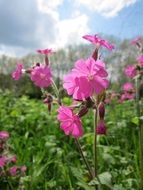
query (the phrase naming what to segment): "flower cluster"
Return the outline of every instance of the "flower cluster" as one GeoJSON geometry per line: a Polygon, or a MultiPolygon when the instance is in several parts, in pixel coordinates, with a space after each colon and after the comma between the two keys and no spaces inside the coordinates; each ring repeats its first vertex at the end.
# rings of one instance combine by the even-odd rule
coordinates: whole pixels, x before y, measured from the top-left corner
{"type": "MultiPolygon", "coordinates": [[[[98,36],[85,35],[83,38],[88,40],[92,43],[96,45],[95,51],[94,52],[90,58],[86,59],[80,59],[76,61],[74,66],[70,72],[66,75],[64,76],[63,83],[63,88],[67,91],[68,95],[72,96],[72,97],[74,101],[81,102],[78,113],[74,113],[74,106],[73,108],[62,106],[58,109],[58,119],[61,123],[61,128],[65,133],[66,135],[70,135],[76,138],[81,137],[83,134],[83,129],[80,118],[85,115],[88,111],[89,108],[95,109],[93,108],[96,107],[98,112],[98,105],[100,102],[97,103],[97,100],[100,95],[108,88],[109,84],[109,82],[107,78],[108,74],[105,67],[105,63],[99,59],[98,58],[98,50],[100,46],[103,46],[110,50],[111,50],[115,47],[107,41],[102,39],[98,36]]],[[[104,117],[102,117],[99,121],[96,131],[97,134],[106,134],[106,129],[104,121],[104,117]]],[[[101,110],[100,107],[99,105],[99,110],[101,110]]]]}
{"type": "MultiPolygon", "coordinates": [[[[140,54],[137,58],[137,63],[133,65],[127,65],[124,70],[125,75],[129,78],[131,79],[135,79],[135,77],[138,81],[138,78],[141,82],[143,75],[143,54],[140,54]]],[[[121,96],[121,102],[125,100],[127,100],[134,99],[135,97],[135,89],[132,83],[127,82],[127,83],[124,84],[123,89],[124,92],[123,93],[121,96]]],[[[141,42],[140,44],[141,39],[142,38],[138,37],[131,41],[132,46],[133,45],[136,45],[142,52],[142,47],[141,42]]],[[[140,88],[142,88],[142,84],[141,83],[140,88]]],[[[140,91],[140,89],[137,90],[140,91]]]]}
{"type": "Polygon", "coordinates": [[[16,69],[12,74],[13,79],[15,80],[19,80],[21,77],[23,73],[27,73],[29,74],[31,79],[35,85],[41,88],[45,88],[51,85],[52,81],[52,74],[51,69],[49,65],[49,62],[48,55],[53,53],[52,49],[47,49],[43,50],[37,50],[37,52],[43,55],[45,55],[45,60],[43,64],[39,63],[38,63],[30,68],[26,69],[27,70],[23,69],[23,64],[19,64],[18,62],[16,69]]]}
{"type": "MultiPolygon", "coordinates": [[[[61,100],[57,96],[57,101],[61,107],[58,110],[58,119],[61,123],[60,126],[66,135],[70,135],[76,138],[83,136],[83,129],[81,121],[81,117],[87,113],[89,108],[94,109],[95,105],[97,107],[100,102],[97,103],[98,96],[99,96],[109,87],[109,82],[107,78],[108,74],[105,67],[105,63],[98,58],[98,52],[100,47],[102,46],[110,50],[114,50],[114,45],[109,43],[108,41],[103,39],[97,35],[91,36],[93,35],[86,35],[82,37],[89,41],[94,44],[95,44],[95,48],[94,52],[90,58],[84,59],[80,59],[76,61],[74,66],[72,70],[68,74],[64,76],[63,84],[63,88],[67,91],[68,95],[72,96],[73,100],[80,101],[79,111],[76,114],[74,108],[69,107],[61,105],[61,100]]],[[[20,79],[23,73],[27,73],[30,77],[34,84],[42,89],[43,93],[43,88],[46,88],[53,84],[53,88],[56,88],[54,82],[52,78],[52,74],[48,56],[55,52],[51,49],[47,49],[41,50],[40,49],[36,51],[41,54],[45,56],[44,63],[45,64],[39,63],[29,68],[24,70],[22,64],[18,64],[16,70],[12,73],[12,77],[16,80],[20,79]]],[[[43,95],[44,99],[43,102],[48,105],[48,111],[51,112],[51,108],[53,100],[52,95],[48,93],[45,89],[43,95]]],[[[105,134],[105,130],[101,132],[101,128],[106,128],[103,125],[103,117],[100,126],[97,130],[97,134],[105,134]]]]}
{"type": "Polygon", "coordinates": [[[0,131],[0,175],[3,179],[4,178],[8,176],[14,176],[18,178],[19,177],[23,175],[25,175],[26,170],[27,170],[26,166],[19,166],[15,165],[17,161],[17,159],[16,155],[12,155],[10,152],[9,147],[7,143],[7,141],[9,138],[9,133],[6,131],[0,131]]]}

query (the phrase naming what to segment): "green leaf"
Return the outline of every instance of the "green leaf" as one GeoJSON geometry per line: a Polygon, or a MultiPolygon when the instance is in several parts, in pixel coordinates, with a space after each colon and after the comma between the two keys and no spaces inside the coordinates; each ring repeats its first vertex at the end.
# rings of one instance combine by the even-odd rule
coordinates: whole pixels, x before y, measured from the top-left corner
{"type": "Polygon", "coordinates": [[[136,125],[139,125],[139,118],[137,117],[133,117],[131,121],[133,123],[136,125]]]}

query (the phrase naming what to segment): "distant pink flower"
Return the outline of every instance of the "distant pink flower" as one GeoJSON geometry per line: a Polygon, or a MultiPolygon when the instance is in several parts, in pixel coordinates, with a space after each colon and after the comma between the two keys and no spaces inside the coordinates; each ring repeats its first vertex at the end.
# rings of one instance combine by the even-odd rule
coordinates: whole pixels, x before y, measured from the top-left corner
{"type": "Polygon", "coordinates": [[[133,84],[129,82],[125,83],[123,86],[123,90],[126,91],[132,91],[134,88],[133,84]]]}
{"type": "Polygon", "coordinates": [[[125,68],[124,72],[127,77],[132,78],[136,76],[137,74],[136,67],[133,65],[129,65],[125,68]]]}
{"type": "Polygon", "coordinates": [[[4,167],[6,163],[6,158],[7,157],[3,156],[1,157],[0,158],[0,168],[4,167]]]}
{"type": "Polygon", "coordinates": [[[103,46],[108,49],[111,50],[113,50],[115,48],[113,44],[111,44],[106,40],[103,39],[97,35],[86,35],[84,36],[83,37],[83,38],[91,42],[92,43],[97,45],[98,46],[103,46]]]}
{"type": "Polygon", "coordinates": [[[0,131],[0,139],[5,140],[7,140],[9,137],[9,133],[6,131],[0,131]]]}
{"type": "Polygon", "coordinates": [[[21,166],[21,169],[20,167],[21,172],[26,172],[27,168],[26,166],[21,166]]]}
{"type": "Polygon", "coordinates": [[[94,95],[95,94],[99,94],[107,88],[109,83],[107,79],[105,79],[107,76],[108,75],[105,69],[105,65],[102,61],[98,60],[96,61],[92,58],[90,58],[86,60],[81,59],[79,60],[75,63],[75,67],[72,69],[71,73],[67,74],[64,78],[64,82],[63,86],[67,91],[69,95],[73,95],[73,98],[78,100],[82,100],[89,97],[94,95]]]}
{"type": "Polygon", "coordinates": [[[98,123],[96,130],[96,134],[99,135],[105,135],[106,133],[106,127],[104,121],[105,120],[100,120],[98,123]]]}
{"type": "Polygon", "coordinates": [[[61,128],[64,132],[67,135],[71,135],[76,138],[83,136],[83,130],[81,122],[79,116],[73,113],[73,110],[67,107],[63,106],[61,106],[58,110],[58,119],[61,123],[60,128],[61,126],[61,128]]]}
{"type": "Polygon", "coordinates": [[[140,55],[137,59],[138,63],[139,61],[140,66],[142,66],[143,68],[143,55],[140,55]]]}
{"type": "Polygon", "coordinates": [[[38,49],[37,52],[41,54],[48,55],[52,54],[53,53],[55,52],[51,49],[38,49]]]}
{"type": "Polygon", "coordinates": [[[139,45],[139,43],[141,39],[140,37],[137,37],[131,41],[131,44],[134,45],[139,45]]]}
{"type": "Polygon", "coordinates": [[[15,163],[16,163],[17,159],[17,157],[15,155],[9,158],[9,160],[10,162],[15,163]]]}
{"type": "Polygon", "coordinates": [[[50,68],[47,66],[40,65],[42,66],[38,66],[34,67],[34,68],[31,73],[31,79],[34,83],[36,86],[43,87],[48,87],[52,82],[52,78],[51,78],[52,76],[50,68]]]}
{"type": "Polygon", "coordinates": [[[126,92],[122,94],[120,100],[120,102],[122,102],[126,100],[131,100],[135,98],[135,94],[134,93],[130,93],[126,92]]]}
{"type": "Polygon", "coordinates": [[[23,65],[21,64],[17,64],[16,69],[12,74],[12,78],[15,80],[19,80],[21,78],[22,74],[23,65]]]}
{"type": "Polygon", "coordinates": [[[16,176],[17,175],[18,167],[16,166],[14,166],[10,168],[9,171],[10,175],[12,176],[16,176]]]}

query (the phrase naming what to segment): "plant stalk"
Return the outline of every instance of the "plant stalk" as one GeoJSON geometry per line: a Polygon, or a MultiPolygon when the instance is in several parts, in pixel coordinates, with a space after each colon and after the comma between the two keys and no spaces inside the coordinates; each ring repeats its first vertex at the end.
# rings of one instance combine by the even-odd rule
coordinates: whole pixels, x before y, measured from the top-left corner
{"type": "Polygon", "coordinates": [[[97,107],[94,111],[94,139],[93,148],[94,162],[94,176],[96,177],[98,172],[97,171],[98,166],[97,155],[97,136],[96,132],[97,122],[97,115],[98,117],[97,113],[98,115],[97,109],[97,107]]]}
{"type": "Polygon", "coordinates": [[[92,170],[85,156],[84,156],[82,148],[77,138],[75,138],[75,141],[79,151],[84,162],[89,173],[89,175],[91,179],[91,181],[94,177],[92,170]]]}

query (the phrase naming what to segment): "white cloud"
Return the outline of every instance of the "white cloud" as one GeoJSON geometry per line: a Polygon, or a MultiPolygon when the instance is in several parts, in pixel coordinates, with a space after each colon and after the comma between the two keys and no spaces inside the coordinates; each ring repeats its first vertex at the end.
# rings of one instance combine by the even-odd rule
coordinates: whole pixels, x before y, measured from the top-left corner
{"type": "Polygon", "coordinates": [[[53,18],[58,19],[59,15],[57,9],[63,2],[63,0],[53,0],[51,1],[47,0],[49,1],[43,0],[37,0],[37,4],[39,11],[44,12],[42,13],[50,14],[53,18]]]}
{"type": "MultiPolygon", "coordinates": [[[[40,11],[51,16],[53,19],[53,23],[55,30],[53,31],[55,35],[54,43],[51,43],[50,45],[55,48],[63,47],[70,44],[77,44],[81,42],[82,38],[81,38],[84,34],[89,32],[88,23],[88,19],[87,15],[83,14],[79,11],[78,10],[74,10],[70,16],[70,18],[66,19],[60,20],[60,16],[58,10],[58,6],[60,6],[63,2],[63,0],[54,0],[50,1],[42,0],[37,0],[38,4],[38,7],[40,11]]],[[[48,45],[48,41],[44,41],[43,45],[46,45],[46,42],[48,45]]]]}
{"type": "Polygon", "coordinates": [[[61,4],[65,1],[63,0],[30,0],[32,1],[26,0],[21,2],[20,4],[19,0],[15,0],[15,4],[10,6],[7,10],[7,7],[9,0],[0,0],[0,4],[2,3],[3,6],[0,6],[0,21],[1,25],[0,36],[0,54],[19,55],[24,55],[32,51],[34,51],[38,48],[53,48],[55,49],[63,47],[70,44],[77,44],[82,41],[82,35],[89,33],[88,20],[88,15],[83,14],[79,11],[73,10],[71,15],[65,19],[60,19],[60,14],[58,9],[61,4]]]}
{"type": "Polygon", "coordinates": [[[122,9],[131,5],[135,3],[138,0],[75,0],[75,4],[77,4],[79,6],[83,5],[87,8],[100,14],[106,17],[113,17],[117,15],[122,9]]]}
{"type": "Polygon", "coordinates": [[[87,15],[83,14],[82,14],[78,12],[78,15],[77,13],[72,15],[72,18],[63,20],[58,22],[57,25],[57,29],[58,33],[56,41],[57,46],[66,46],[68,44],[78,44],[82,41],[82,36],[90,32],[90,30],[88,26],[88,19],[87,15]]]}

